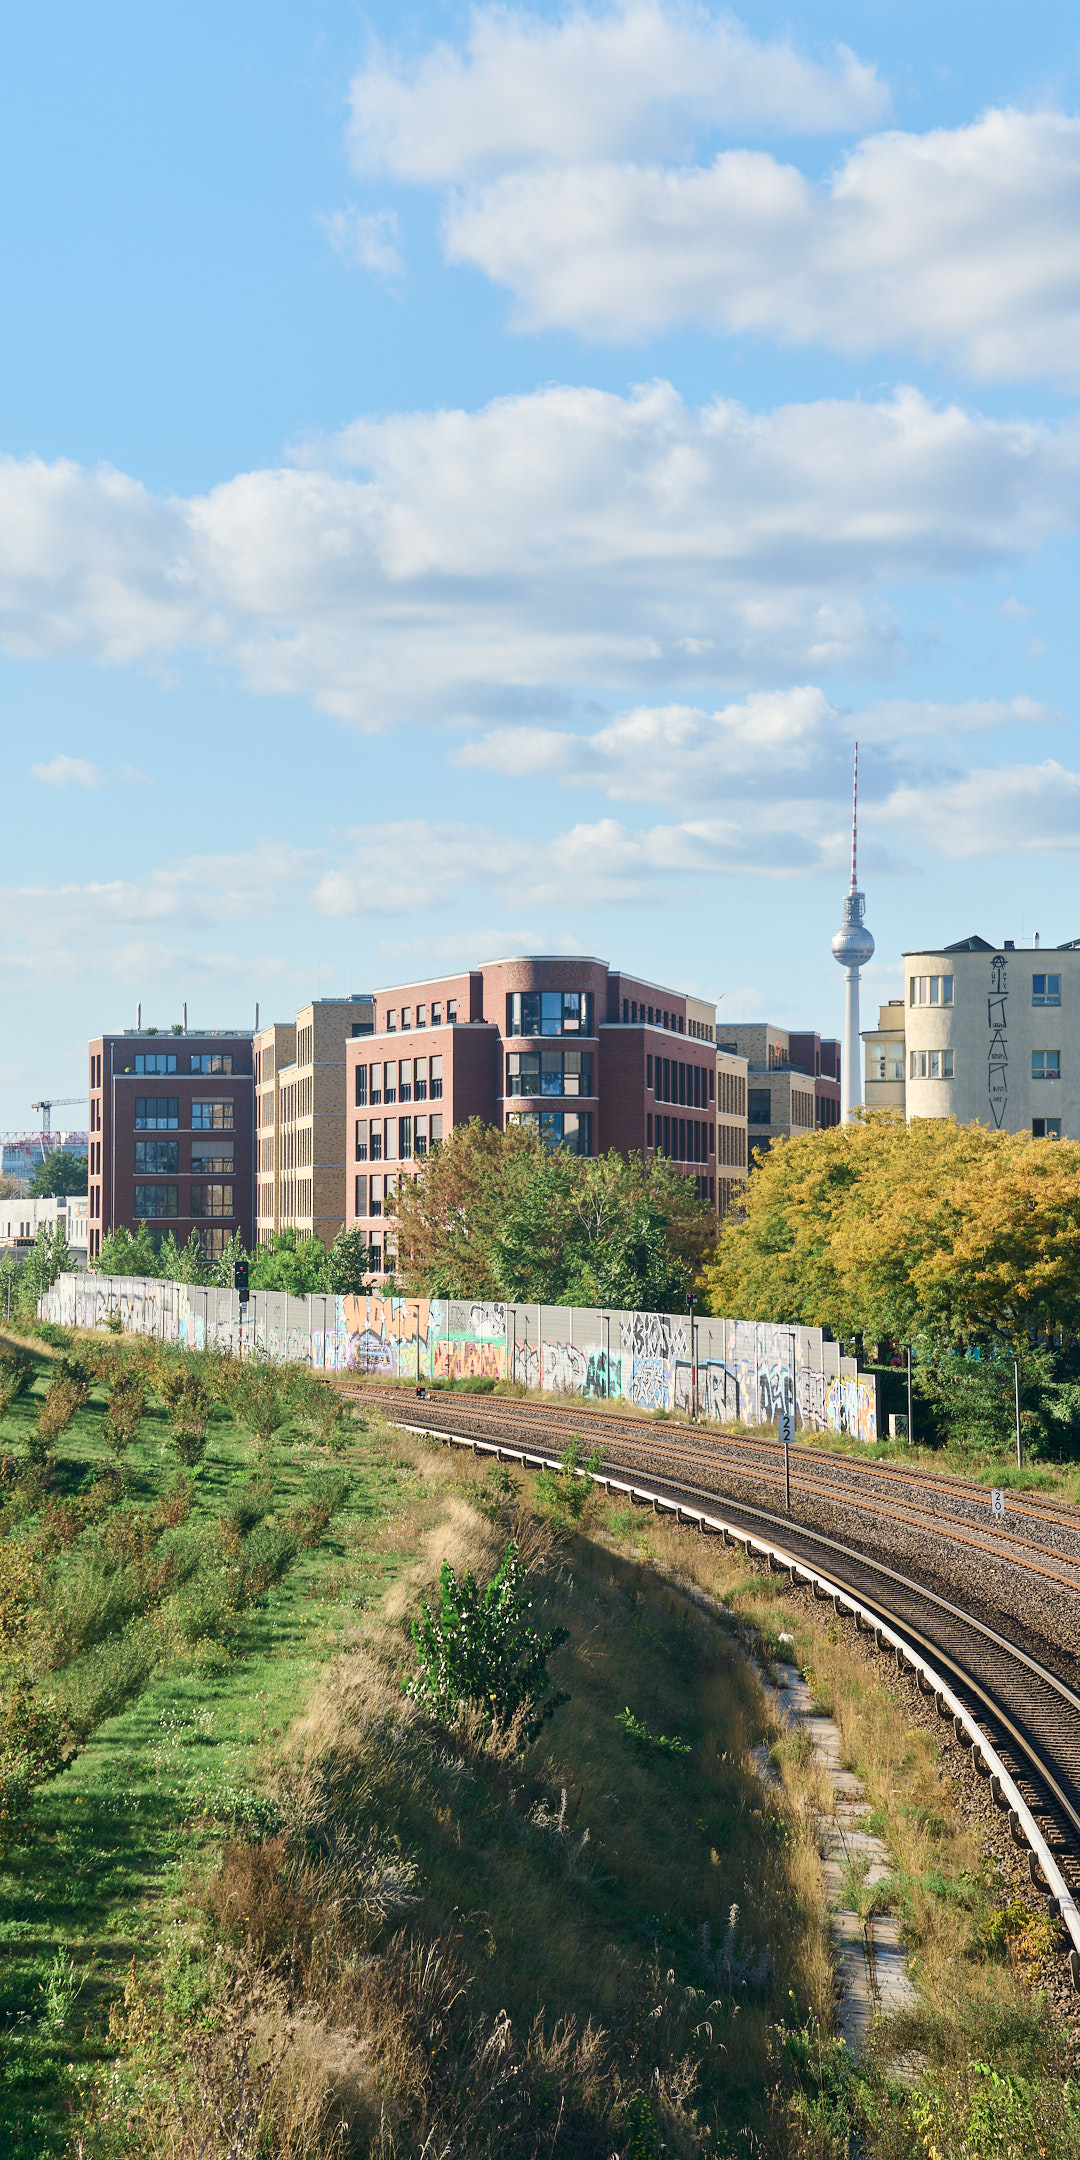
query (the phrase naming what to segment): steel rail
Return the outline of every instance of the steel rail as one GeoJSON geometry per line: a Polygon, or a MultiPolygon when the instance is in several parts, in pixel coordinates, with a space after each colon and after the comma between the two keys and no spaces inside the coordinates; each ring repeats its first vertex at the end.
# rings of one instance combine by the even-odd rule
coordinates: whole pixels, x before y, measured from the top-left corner
{"type": "MultiPolygon", "coordinates": [[[[783,1445],[767,1432],[753,1437],[734,1433],[718,1422],[689,1420],[661,1426],[590,1401],[577,1411],[564,1404],[544,1405],[514,1397],[469,1396],[469,1412],[481,1414],[493,1422],[519,1415],[525,1422],[591,1424],[599,1432],[616,1430],[639,1445],[647,1432],[661,1445],[666,1434],[689,1445],[705,1446],[705,1432],[713,1443],[736,1453],[772,1452],[779,1458],[783,1445]]],[[[974,1499],[987,1494],[987,1488],[954,1472],[923,1472],[915,1467],[862,1459],[858,1456],[796,1441],[792,1445],[793,1467],[845,1470],[863,1478],[894,1480],[927,1493],[974,1499]]],[[[1071,1530],[1080,1536],[1080,1507],[1062,1513],[1032,1490],[1021,1493],[1005,1487],[1005,1510],[1071,1530]]],[[[345,1389],[358,1401],[374,1399],[394,1406],[409,1398],[412,1389],[367,1382],[360,1388],[345,1389]]]]}
{"type": "MultiPolygon", "coordinates": [[[[965,1735],[977,1767],[990,1781],[995,1803],[1008,1815],[1015,1842],[1026,1842],[1047,1887],[1050,1915],[1061,1922],[1070,1940],[1068,1959],[1073,1988],[1080,1994],[1080,1907],[1013,1775],[969,1709],[924,1652],[929,1651],[971,1693],[978,1697],[1034,1768],[1036,1775],[1080,1834],[1080,1813],[1068,1799],[1041,1753],[978,1682],[941,1648],[883,1605],[867,1605],[839,1575],[826,1575],[789,1549],[720,1516],[684,1506],[679,1498],[636,1485],[606,1471],[577,1470],[576,1474],[680,1522],[756,1554],[814,1590],[815,1596],[832,1602],[838,1617],[851,1617],[883,1647],[891,1647],[898,1663],[915,1673],[924,1692],[933,1694],[940,1713],[951,1717],[958,1739],[965,1735]]],[[[978,1632],[1054,1690],[1080,1715],[1080,1699],[1058,1677],[968,1612],[867,1555],[799,1525],[800,1533],[910,1590],[978,1632]]],[[[398,1429],[535,1469],[560,1469],[559,1459],[492,1440],[395,1418],[398,1429]]],[[[740,1510],[770,1524],[778,1519],[736,1502],[740,1510]]],[[[712,1501],[714,1496],[686,1486],[687,1496],[712,1501]]]]}

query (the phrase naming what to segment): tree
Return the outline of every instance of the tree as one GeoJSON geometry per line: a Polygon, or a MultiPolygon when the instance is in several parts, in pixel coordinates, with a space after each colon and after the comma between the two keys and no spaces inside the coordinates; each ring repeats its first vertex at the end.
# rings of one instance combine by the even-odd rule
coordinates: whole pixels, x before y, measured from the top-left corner
{"type": "Polygon", "coordinates": [[[741,1220],[726,1222],[703,1279],[710,1310],[744,1317],[825,1325],[836,1335],[923,1342],[958,1349],[993,1345],[1009,1355],[1025,1353],[1034,1335],[1080,1336],[1080,1145],[928,1119],[907,1123],[892,1113],[861,1113],[851,1124],[775,1145],[753,1171],[741,1220]]]}
{"type": "Polygon", "coordinates": [[[251,1257],[250,1286],[253,1290],[279,1290],[295,1296],[302,1296],[324,1289],[328,1250],[319,1238],[313,1235],[302,1239],[296,1231],[287,1230],[274,1234],[270,1245],[259,1245],[251,1257]]]}
{"type": "Polygon", "coordinates": [[[33,1198],[85,1194],[88,1189],[88,1156],[60,1149],[51,1149],[45,1155],[43,1161],[36,1166],[29,1181],[29,1196],[33,1198]]]}
{"type": "Polygon", "coordinates": [[[354,1295],[360,1293],[371,1274],[368,1236],[358,1229],[348,1230],[339,1230],[326,1254],[322,1287],[329,1293],[337,1296],[354,1295]]]}
{"type": "Polygon", "coordinates": [[[534,1739],[545,1721],[568,1697],[548,1694],[547,1660],[569,1637],[563,1626],[540,1635],[526,1618],[530,1605],[516,1542],[509,1542],[497,1571],[481,1593],[470,1570],[459,1580],[448,1562],[440,1568],[440,1593],[437,1611],[424,1602],[411,1630],[419,1655],[419,1670],[406,1689],[442,1722],[451,1723],[464,1702],[473,1702],[487,1711],[494,1723],[509,1722],[522,1709],[532,1713],[526,1736],[534,1739]]]}
{"type": "Polygon", "coordinates": [[[513,1125],[502,1131],[477,1119],[454,1131],[444,1146],[424,1159],[416,1180],[400,1179],[391,1212],[397,1241],[396,1275],[405,1295],[429,1294],[658,1309],[680,1308],[711,1238],[714,1218],[689,1181],[666,1164],[611,1153],[587,1159],[548,1147],[534,1129],[513,1125]]]}
{"type": "Polygon", "coordinates": [[[54,1284],[61,1273],[72,1269],[73,1263],[64,1223],[40,1225],[35,1243],[24,1260],[19,1287],[19,1304],[24,1311],[35,1309],[42,1295],[54,1284]]]}
{"type": "Polygon", "coordinates": [[[0,1199],[17,1198],[25,1196],[27,1189],[26,1181],[11,1173],[2,1173],[0,1177],[0,1199]]]}
{"type": "Polygon", "coordinates": [[[157,1251],[147,1224],[142,1221],[133,1236],[128,1228],[119,1225],[103,1238],[99,1254],[89,1263],[91,1270],[102,1274],[141,1277],[160,1277],[161,1269],[157,1251]]]}
{"type": "Polygon", "coordinates": [[[203,1284],[208,1280],[203,1247],[198,1231],[193,1227],[184,1246],[179,1246],[174,1233],[170,1229],[161,1241],[158,1253],[158,1267],[162,1278],[194,1284],[203,1284]]]}

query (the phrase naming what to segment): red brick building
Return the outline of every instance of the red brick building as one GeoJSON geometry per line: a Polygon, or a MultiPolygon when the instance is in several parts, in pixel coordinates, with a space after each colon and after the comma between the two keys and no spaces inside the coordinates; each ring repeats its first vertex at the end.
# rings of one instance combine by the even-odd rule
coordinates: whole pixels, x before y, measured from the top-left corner
{"type": "Polygon", "coordinates": [[[668,1158],[717,1207],[715,1008],[628,975],[595,958],[539,957],[504,959],[455,976],[397,986],[374,995],[374,1033],[345,1048],[354,1155],[347,1227],[367,1229],[374,1271],[384,1267],[383,1207],[398,1177],[411,1174],[430,1145],[446,1138],[454,1126],[476,1117],[501,1128],[518,1121],[535,1125],[550,1143],[590,1157],[612,1149],[668,1158]]]}
{"type": "Polygon", "coordinates": [[[162,1034],[138,1030],[99,1037],[89,1044],[89,1258],[94,1259],[110,1229],[146,1221],[154,1234],[171,1230],[182,1245],[197,1228],[208,1258],[215,1258],[237,1230],[249,1250],[254,1234],[254,1096],[252,1035],[241,1031],[162,1034]]]}

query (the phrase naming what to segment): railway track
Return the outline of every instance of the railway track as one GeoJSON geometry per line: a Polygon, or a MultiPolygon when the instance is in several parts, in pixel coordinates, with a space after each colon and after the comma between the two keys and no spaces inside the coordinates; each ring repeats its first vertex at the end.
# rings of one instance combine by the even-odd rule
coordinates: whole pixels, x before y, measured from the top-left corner
{"type": "MultiPolygon", "coordinates": [[[[990,1553],[995,1563],[1026,1571],[1032,1592],[1052,1578],[1056,1595],[1072,1608],[1072,1638],[1052,1644],[1030,1629],[1004,1631],[1000,1611],[974,1579],[967,1594],[852,1541],[840,1525],[795,1519],[800,1506],[819,1508],[823,1481],[838,1516],[846,1506],[866,1528],[855,1502],[867,1502],[872,1490],[860,1481],[885,1467],[829,1455],[824,1462],[855,1474],[842,1499],[835,1482],[814,1477],[819,1450],[792,1449],[792,1517],[780,1512],[770,1494],[782,1481],[777,1445],[719,1433],[704,1444],[694,1428],[656,1427],[638,1420],[545,1408],[510,1398],[416,1397],[367,1385],[356,1393],[381,1403],[404,1428],[536,1469],[556,1460],[571,1432],[602,1451],[595,1481],[636,1504],[675,1516],[685,1526],[742,1546],[749,1559],[812,1590],[915,1676],[991,1785],[994,1801],[1008,1814],[1016,1844],[1027,1846],[1032,1881],[1046,1890],[1051,1915],[1061,1918],[1074,1988],[1080,1993],[1080,1528],[1063,1509],[1018,1507],[997,1541],[971,1536],[963,1480],[946,1480],[948,1508],[932,1517],[969,1571],[990,1553]],[[752,1474],[765,1489],[765,1503],[723,1491],[725,1467],[747,1462],[746,1449],[758,1451],[752,1474]],[[1071,1549],[1047,1558],[1036,1520],[1071,1549]]],[[[893,1473],[910,1487],[940,1489],[937,1480],[893,1473]]],[[[892,1512],[901,1506],[899,1485],[886,1485],[892,1512]]]]}

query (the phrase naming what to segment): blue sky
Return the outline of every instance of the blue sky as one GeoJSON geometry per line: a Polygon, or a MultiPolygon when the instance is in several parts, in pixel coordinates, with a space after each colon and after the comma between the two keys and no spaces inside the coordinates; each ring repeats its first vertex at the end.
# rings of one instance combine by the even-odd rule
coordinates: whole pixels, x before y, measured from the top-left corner
{"type": "Polygon", "coordinates": [[[9,24],[0,97],[0,252],[7,303],[0,353],[0,685],[7,811],[0,881],[0,1126],[26,1127],[35,1096],[79,1092],[88,1034],[143,1018],[235,1026],[301,1002],[520,949],[588,951],[710,997],[727,1013],[840,1031],[842,979],[827,951],[844,888],[851,742],[860,736],[863,878],[877,947],[866,1002],[897,992],[900,950],[963,936],[1080,936],[1076,619],[1080,485],[1080,32],[1065,10],[877,5],[742,10],[666,5],[458,9],[192,2],[184,10],[49,5],[9,24]]]}

